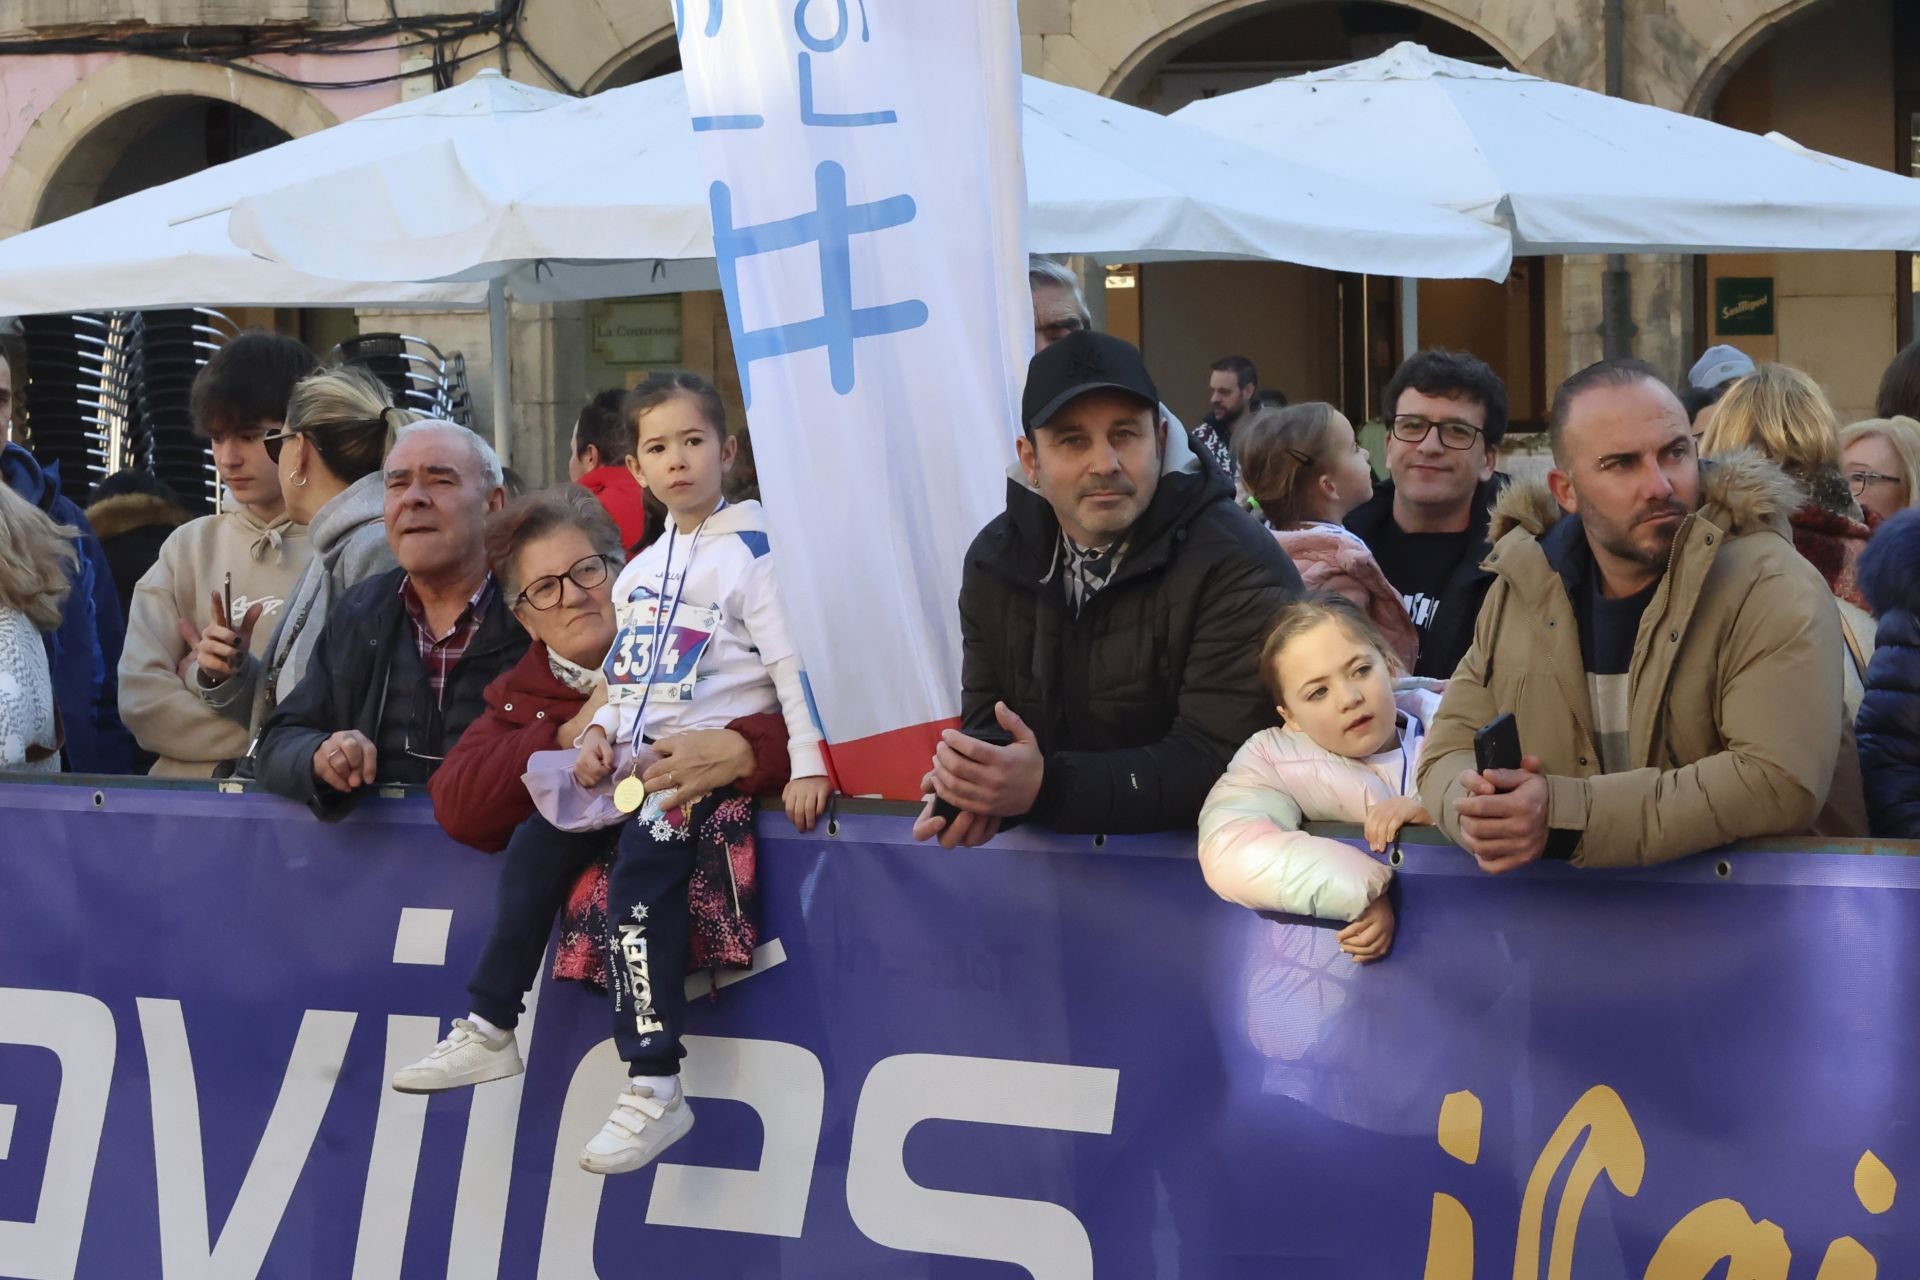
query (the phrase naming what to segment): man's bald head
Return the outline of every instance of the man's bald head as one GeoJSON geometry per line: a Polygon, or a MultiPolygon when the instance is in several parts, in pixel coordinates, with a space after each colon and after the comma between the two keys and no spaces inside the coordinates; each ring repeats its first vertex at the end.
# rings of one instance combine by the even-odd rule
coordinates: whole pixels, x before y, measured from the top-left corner
{"type": "Polygon", "coordinates": [[[1671,402],[1672,411],[1684,422],[1688,419],[1684,408],[1657,369],[1643,360],[1624,358],[1597,362],[1573,374],[1562,383],[1555,393],[1550,411],[1549,440],[1555,463],[1563,467],[1567,464],[1566,429],[1579,399],[1592,392],[1650,382],[1652,395],[1671,402]]]}

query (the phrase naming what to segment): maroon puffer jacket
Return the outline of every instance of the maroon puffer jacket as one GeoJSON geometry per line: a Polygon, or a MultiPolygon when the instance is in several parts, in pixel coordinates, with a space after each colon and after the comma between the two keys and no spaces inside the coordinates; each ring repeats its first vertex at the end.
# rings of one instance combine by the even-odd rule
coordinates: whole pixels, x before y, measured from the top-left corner
{"type": "MultiPolygon", "coordinates": [[[[450,837],[490,854],[504,849],[516,827],[536,811],[521,779],[533,753],[572,745],[558,741],[557,730],[577,712],[586,699],[553,676],[544,642],[534,640],[524,658],[484,689],[485,711],[470,725],[428,783],[436,818],[450,837]]],[[[790,773],[786,727],[779,713],[767,713],[738,719],[727,726],[746,737],[754,753],[754,770],[734,787],[752,796],[784,787],[790,773]]]]}

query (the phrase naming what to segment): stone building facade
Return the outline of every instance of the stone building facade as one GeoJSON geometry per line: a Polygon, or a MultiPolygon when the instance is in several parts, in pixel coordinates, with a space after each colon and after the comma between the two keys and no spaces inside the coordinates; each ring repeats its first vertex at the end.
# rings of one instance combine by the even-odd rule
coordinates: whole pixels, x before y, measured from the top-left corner
{"type": "MultiPolygon", "coordinates": [[[[1779,129],[1806,145],[1905,173],[1920,161],[1920,4],[1910,0],[1021,0],[1022,52],[1028,72],[1164,111],[1197,97],[1378,52],[1400,38],[1597,90],[1606,84],[1608,9],[1617,4],[1626,96],[1761,131],[1779,129]]],[[[284,38],[400,18],[436,22],[442,74],[459,78],[489,64],[530,82],[588,94],[677,66],[670,0],[581,0],[523,5],[513,27],[462,32],[446,25],[449,11],[492,9],[465,0],[219,0],[0,0],[0,235],[18,231],[277,139],[306,133],[430,87],[428,45],[417,30],[323,53],[290,48],[284,38]],[[230,66],[178,57],[200,37],[269,32],[278,47],[230,66]],[[172,47],[169,58],[124,51],[129,38],[172,47]]],[[[1140,338],[1178,413],[1198,417],[1208,361],[1229,351],[1253,356],[1269,383],[1366,413],[1401,347],[1393,283],[1290,266],[1083,264],[1108,326],[1140,338]]],[[[1865,416],[1883,364],[1913,333],[1912,262],[1889,253],[1630,259],[1635,351],[1677,375],[1701,347],[1722,339],[1807,369],[1827,386],[1843,416],[1865,416]],[[1721,277],[1768,282],[1773,332],[1725,337],[1711,307],[1721,277]]],[[[591,392],[653,361],[704,369],[732,389],[732,353],[716,295],[661,300],[515,307],[512,333],[514,461],[535,483],[555,476],[574,411],[591,392]]],[[[1504,372],[1520,418],[1538,417],[1553,382],[1601,354],[1601,260],[1572,258],[1522,262],[1505,284],[1431,282],[1422,288],[1418,340],[1474,348],[1504,372]]],[[[466,354],[483,413],[489,413],[485,318],[471,315],[279,313],[247,315],[326,345],[355,326],[413,331],[466,354]]]]}

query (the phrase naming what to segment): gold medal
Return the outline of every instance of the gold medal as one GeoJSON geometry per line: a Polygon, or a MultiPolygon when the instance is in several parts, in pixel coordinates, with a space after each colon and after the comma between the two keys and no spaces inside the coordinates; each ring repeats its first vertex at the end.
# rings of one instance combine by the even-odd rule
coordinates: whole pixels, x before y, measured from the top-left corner
{"type": "Polygon", "coordinates": [[[643,803],[647,794],[645,785],[637,775],[630,775],[618,782],[613,794],[614,803],[619,810],[625,813],[632,813],[637,811],[643,803]]]}

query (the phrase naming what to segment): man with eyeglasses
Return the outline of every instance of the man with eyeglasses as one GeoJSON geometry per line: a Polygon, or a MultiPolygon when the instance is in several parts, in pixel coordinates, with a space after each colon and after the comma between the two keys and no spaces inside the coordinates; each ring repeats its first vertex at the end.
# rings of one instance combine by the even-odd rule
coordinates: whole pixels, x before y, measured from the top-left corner
{"type": "Polygon", "coordinates": [[[1389,582],[1399,592],[1420,636],[1414,675],[1448,678],[1470,646],[1475,619],[1493,578],[1480,564],[1489,547],[1487,533],[1492,506],[1507,478],[1495,471],[1496,452],[1507,426],[1507,395],[1503,382],[1484,362],[1466,353],[1426,349],[1406,360],[1386,386],[1383,409],[1388,428],[1385,460],[1391,478],[1376,486],[1374,497],[1347,515],[1345,526],[1367,543],[1389,582]]]}
{"type": "Polygon", "coordinates": [[[387,537],[399,568],[358,584],[334,603],[303,678],[266,723],[257,752],[259,780],[270,790],[305,802],[325,820],[343,816],[370,785],[425,784],[482,706],[485,686],[521,659],[530,643],[489,570],[484,543],[484,519],[505,503],[501,463],[485,441],[469,429],[443,421],[425,421],[403,428],[385,462],[385,521],[387,537]]]}
{"type": "Polygon", "coordinates": [[[1029,258],[1029,281],[1034,323],[1034,348],[1036,352],[1074,333],[1092,330],[1092,320],[1077,277],[1067,266],[1035,254],[1029,258]]]}

